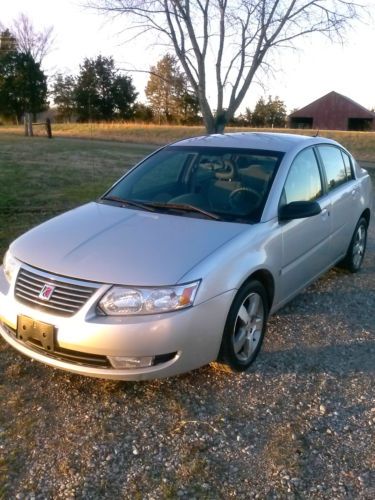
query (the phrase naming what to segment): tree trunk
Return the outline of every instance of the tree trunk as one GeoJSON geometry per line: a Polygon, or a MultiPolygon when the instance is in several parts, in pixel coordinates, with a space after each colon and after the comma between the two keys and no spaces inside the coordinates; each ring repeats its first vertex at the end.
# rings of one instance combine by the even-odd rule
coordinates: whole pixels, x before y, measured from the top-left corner
{"type": "Polygon", "coordinates": [[[225,112],[222,113],[213,117],[204,117],[204,121],[207,133],[210,134],[223,134],[228,120],[225,112]]]}

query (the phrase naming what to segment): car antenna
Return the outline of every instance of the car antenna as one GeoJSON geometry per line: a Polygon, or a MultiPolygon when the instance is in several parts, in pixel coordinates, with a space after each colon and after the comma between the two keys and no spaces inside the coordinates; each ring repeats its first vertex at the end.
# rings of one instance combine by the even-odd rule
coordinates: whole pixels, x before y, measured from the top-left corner
{"type": "Polygon", "coordinates": [[[318,129],[317,128],[316,134],[313,136],[316,137],[319,135],[320,130],[318,129]]]}

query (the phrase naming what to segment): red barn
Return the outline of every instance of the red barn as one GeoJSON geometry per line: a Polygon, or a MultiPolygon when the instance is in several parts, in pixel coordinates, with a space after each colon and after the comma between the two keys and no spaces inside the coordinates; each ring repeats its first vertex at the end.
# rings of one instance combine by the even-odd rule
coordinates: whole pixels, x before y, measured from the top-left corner
{"type": "Polygon", "coordinates": [[[297,111],[289,115],[289,124],[290,128],[304,128],[326,130],[339,130],[368,131],[375,130],[375,114],[349,98],[333,91],[318,99],[297,111]]]}

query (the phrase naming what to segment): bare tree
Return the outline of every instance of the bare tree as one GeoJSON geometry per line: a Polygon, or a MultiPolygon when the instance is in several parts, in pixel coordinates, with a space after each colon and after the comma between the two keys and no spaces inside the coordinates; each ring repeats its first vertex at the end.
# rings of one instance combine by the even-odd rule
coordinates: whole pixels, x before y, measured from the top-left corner
{"type": "Polygon", "coordinates": [[[90,6],[107,14],[122,15],[134,23],[128,28],[135,30],[135,36],[151,31],[158,32],[162,40],[172,46],[199,101],[207,132],[222,132],[242,102],[258,70],[267,64],[267,58],[274,50],[291,46],[297,38],[314,33],[320,33],[330,38],[341,37],[345,29],[359,14],[361,7],[357,4],[347,0],[92,0],[90,6]],[[216,102],[212,108],[208,98],[208,83],[212,75],[216,83],[216,102]]]}
{"type": "Polygon", "coordinates": [[[25,14],[21,13],[14,21],[11,31],[17,42],[17,48],[20,53],[30,54],[37,63],[41,63],[50,50],[53,44],[53,28],[52,26],[44,28],[42,31],[36,31],[30,19],[25,14]]]}

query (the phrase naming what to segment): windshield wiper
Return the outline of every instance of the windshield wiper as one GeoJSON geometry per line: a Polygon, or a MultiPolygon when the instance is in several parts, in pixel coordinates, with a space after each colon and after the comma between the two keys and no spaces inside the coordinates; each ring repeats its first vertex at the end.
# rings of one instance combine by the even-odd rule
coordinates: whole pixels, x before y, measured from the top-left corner
{"type": "Polygon", "coordinates": [[[146,203],[130,200],[115,196],[105,196],[99,199],[101,200],[118,202],[122,204],[122,206],[131,206],[149,211],[155,212],[155,210],[153,207],[146,203]]]}
{"type": "Polygon", "coordinates": [[[114,201],[122,204],[122,206],[132,206],[153,212],[157,209],[176,210],[186,212],[195,212],[204,215],[209,218],[216,220],[220,220],[220,217],[212,213],[198,207],[188,204],[175,204],[155,202],[140,202],[132,200],[125,199],[115,196],[109,195],[101,198],[101,200],[110,201],[114,201]]]}
{"type": "Polygon", "coordinates": [[[194,212],[202,214],[209,218],[216,220],[220,220],[219,216],[196,206],[188,204],[179,204],[151,202],[150,203],[153,207],[158,208],[169,210],[174,210],[186,212],[194,212]]]}

